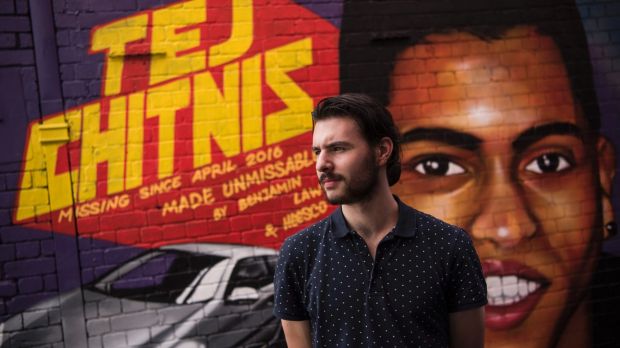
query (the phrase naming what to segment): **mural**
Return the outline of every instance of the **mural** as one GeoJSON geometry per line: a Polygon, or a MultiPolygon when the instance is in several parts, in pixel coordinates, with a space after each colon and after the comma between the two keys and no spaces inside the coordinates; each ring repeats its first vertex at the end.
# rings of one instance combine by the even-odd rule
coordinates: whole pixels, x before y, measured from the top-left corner
{"type": "Polygon", "coordinates": [[[471,1],[452,9],[453,14],[445,15],[447,3],[434,3],[422,9],[400,5],[392,9],[383,4],[381,14],[368,3],[353,2],[345,4],[341,36],[341,91],[367,92],[386,103],[392,112],[403,137],[403,175],[393,191],[413,206],[466,229],[474,240],[486,277],[489,304],[485,307],[486,345],[492,347],[592,346],[611,341],[605,330],[614,327],[603,322],[592,326],[591,318],[600,316],[598,302],[605,301],[619,307],[614,295],[602,299],[591,290],[611,285],[598,283],[598,275],[618,265],[617,259],[601,254],[602,241],[615,235],[616,229],[611,201],[612,185],[615,169],[613,144],[605,136],[599,135],[600,114],[595,94],[586,39],[575,3],[568,1],[549,1],[535,6],[521,1],[507,2],[471,1]],[[373,25],[360,26],[358,20],[371,15],[373,25]],[[420,21],[421,13],[442,13],[443,18],[431,15],[420,21]],[[374,60],[359,58],[373,56],[374,60]]]}
{"type": "Polygon", "coordinates": [[[0,138],[4,148],[0,161],[0,347],[62,345],[76,347],[175,346],[200,347],[284,347],[281,329],[272,315],[274,262],[283,239],[332,211],[317,182],[310,147],[312,106],[321,98],[341,92],[365,92],[386,103],[403,135],[403,175],[393,191],[409,204],[469,230],[483,263],[489,292],[486,314],[486,344],[490,347],[614,346],[620,310],[620,250],[614,221],[616,166],[614,142],[620,135],[617,75],[607,74],[615,69],[615,2],[576,4],[569,0],[500,2],[482,1],[457,2],[237,0],[120,0],[97,3],[85,0],[35,1],[9,0],[0,5],[0,75],[2,80],[0,138]]]}
{"type": "MultiPolygon", "coordinates": [[[[39,345],[63,342],[68,346],[109,346],[176,345],[226,347],[280,345],[279,326],[271,314],[273,298],[272,281],[276,250],[285,237],[329,211],[314,175],[312,153],[307,145],[312,125],[309,115],[316,101],[338,92],[338,30],[333,24],[300,5],[288,2],[180,0],[138,11],[117,11],[114,19],[97,16],[80,46],[87,55],[99,58],[99,95],[67,99],[62,110],[29,122],[24,131],[24,142],[11,221],[22,230],[7,231],[2,243],[27,230],[73,239],[72,254],[56,249],[52,258],[65,258],[79,274],[70,274],[60,263],[46,263],[44,271],[18,257],[6,263],[31,276],[57,273],[58,282],[66,285],[70,277],[75,285],[18,302],[19,294],[7,298],[0,329],[3,346],[39,345]]],[[[83,13],[76,22],[61,22],[74,6],[90,6],[88,2],[53,4],[54,26],[80,28],[83,13]]],[[[68,65],[78,59],[60,54],[61,80],[68,65]]],[[[20,282],[19,276],[5,272],[5,282],[20,282]]],[[[41,8],[33,4],[32,15],[41,8]]]]}
{"type": "MultiPolygon", "coordinates": [[[[255,213],[265,203],[276,199],[286,207],[317,198],[316,184],[304,179],[313,163],[309,149],[302,149],[304,136],[311,128],[311,121],[306,116],[313,106],[313,100],[324,95],[316,89],[337,82],[336,55],[319,58],[319,53],[336,46],[335,28],[330,38],[315,33],[281,36],[276,26],[269,25],[278,16],[261,3],[241,2],[224,11],[213,1],[213,17],[229,15],[229,27],[212,30],[207,19],[209,11],[206,1],[187,1],[140,13],[95,27],[91,32],[89,54],[101,52],[105,55],[102,80],[102,98],[41,119],[29,125],[13,221],[40,229],[51,228],[58,233],[77,231],[78,235],[139,245],[166,244],[188,238],[276,245],[277,225],[286,230],[299,226],[295,216],[283,217],[265,216],[261,224],[249,222],[251,233],[235,234],[216,223],[238,215],[255,213]],[[119,229],[169,224],[197,220],[204,222],[188,235],[181,231],[165,237],[156,231],[126,230],[119,241],[119,229]],[[51,223],[37,224],[41,216],[47,216],[51,223]],[[300,191],[307,188],[306,198],[300,198],[300,191]]],[[[303,23],[304,14],[299,6],[282,10],[303,23]]],[[[319,203],[314,210],[325,212],[324,205],[319,203]]],[[[326,31],[333,28],[323,22],[326,31]]]]}

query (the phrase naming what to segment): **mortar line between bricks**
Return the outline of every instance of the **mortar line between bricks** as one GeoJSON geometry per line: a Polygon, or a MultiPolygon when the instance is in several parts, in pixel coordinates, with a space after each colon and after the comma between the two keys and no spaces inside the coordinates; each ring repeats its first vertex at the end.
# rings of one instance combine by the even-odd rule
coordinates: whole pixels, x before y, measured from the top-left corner
{"type": "MultiPolygon", "coordinates": [[[[76,220],[73,181],[69,151],[68,146],[65,154],[68,159],[70,187],[71,192],[74,233],[70,240],[66,240],[67,237],[54,232],[54,221],[51,220],[55,251],[56,275],[58,282],[59,299],[73,289],[68,289],[62,286],[64,278],[70,278],[68,288],[75,286],[79,289],[79,296],[77,301],[60,301],[61,325],[63,336],[63,343],[68,346],[86,347],[88,340],[85,324],[84,295],[82,289],[81,261],[79,256],[78,225],[76,220]],[[59,257],[58,250],[70,249],[74,257],[59,257]]],[[[37,86],[39,93],[39,110],[41,118],[45,110],[41,110],[47,94],[41,91],[42,83],[54,85],[45,87],[51,92],[51,99],[60,98],[60,105],[64,110],[64,95],[58,68],[59,64],[58,49],[56,39],[57,32],[55,22],[55,14],[52,0],[29,0],[31,31],[33,35],[33,42],[35,49],[35,69],[37,76],[37,86]],[[55,64],[40,66],[42,60],[37,59],[37,47],[42,47],[41,52],[53,52],[55,64]],[[46,37],[51,32],[53,39],[46,37]],[[35,17],[37,26],[33,25],[35,17]],[[45,80],[40,79],[45,74],[45,80]],[[58,95],[52,91],[57,91],[58,95]]],[[[53,199],[48,189],[48,203],[53,199]]],[[[45,60],[50,57],[40,57],[45,60]]]]}

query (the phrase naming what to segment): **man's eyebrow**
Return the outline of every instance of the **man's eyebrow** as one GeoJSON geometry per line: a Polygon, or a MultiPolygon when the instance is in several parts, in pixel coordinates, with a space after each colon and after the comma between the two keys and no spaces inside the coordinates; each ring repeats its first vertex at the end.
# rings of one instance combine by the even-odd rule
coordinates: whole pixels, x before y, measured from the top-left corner
{"type": "Polygon", "coordinates": [[[350,143],[346,141],[333,141],[335,142],[328,143],[325,147],[343,146],[350,146],[350,143]]]}
{"type": "MultiPolygon", "coordinates": [[[[326,148],[332,148],[337,146],[348,147],[351,145],[349,142],[345,141],[336,141],[329,143],[324,146],[326,148]]],[[[320,146],[317,146],[313,145],[312,148],[312,150],[320,150],[320,146]]]]}
{"type": "Polygon", "coordinates": [[[513,141],[512,146],[516,152],[522,152],[528,147],[540,140],[548,136],[555,135],[569,135],[574,136],[583,141],[584,140],[582,130],[574,124],[565,122],[557,122],[536,126],[528,129],[523,132],[513,141]]]}
{"type": "Polygon", "coordinates": [[[462,148],[471,151],[477,151],[479,148],[482,141],[480,138],[470,134],[448,128],[443,128],[439,127],[437,128],[416,128],[406,132],[402,136],[402,142],[407,143],[419,141],[432,141],[444,143],[453,146],[462,148]]]}

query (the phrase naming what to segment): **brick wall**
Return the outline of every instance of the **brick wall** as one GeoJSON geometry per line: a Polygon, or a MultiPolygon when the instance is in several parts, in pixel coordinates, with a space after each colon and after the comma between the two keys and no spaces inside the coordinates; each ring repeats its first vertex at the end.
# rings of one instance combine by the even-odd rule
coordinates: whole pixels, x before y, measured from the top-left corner
{"type": "MultiPolygon", "coordinates": [[[[4,1],[1,7],[2,25],[2,44],[0,50],[0,72],[3,81],[2,106],[2,131],[5,149],[0,166],[2,166],[2,228],[2,243],[1,248],[2,278],[0,285],[2,296],[0,311],[3,321],[14,313],[23,312],[21,321],[14,324],[13,330],[18,330],[31,321],[36,309],[24,311],[42,300],[58,295],[58,279],[54,260],[56,256],[53,244],[54,235],[47,233],[42,233],[12,224],[10,211],[14,205],[15,193],[19,186],[23,144],[23,138],[15,135],[17,129],[25,130],[29,122],[37,122],[41,117],[38,90],[30,11],[26,1],[4,1]]],[[[59,333],[59,325],[58,306],[50,308],[50,316],[45,324],[51,328],[50,332],[59,333]]],[[[62,337],[57,334],[56,341],[61,341],[62,337]]]]}
{"type": "MultiPolygon", "coordinates": [[[[191,0],[105,0],[3,0],[0,4],[0,176],[0,344],[11,348],[25,345],[111,347],[182,343],[198,346],[232,347],[282,341],[277,324],[271,316],[273,257],[286,237],[333,210],[324,202],[314,174],[309,113],[321,98],[357,88],[372,94],[386,94],[392,71],[387,60],[405,53],[389,48],[410,34],[411,17],[424,29],[470,19],[501,18],[514,9],[510,6],[494,13],[485,7],[441,7],[443,3],[371,2],[357,6],[327,1],[191,0]],[[233,301],[229,297],[246,268],[254,270],[248,282],[256,292],[233,301]],[[382,48],[354,56],[367,37],[382,48]]],[[[521,321],[487,329],[487,346],[551,346],[583,339],[586,344],[614,344],[610,325],[617,318],[620,240],[603,234],[604,225],[618,215],[618,195],[611,189],[616,166],[609,149],[587,143],[581,157],[561,141],[550,151],[530,154],[518,169],[565,159],[574,169],[547,179],[498,175],[502,168],[471,165],[450,148],[435,147],[435,165],[446,164],[446,172],[430,174],[433,163],[415,162],[406,146],[403,179],[393,190],[417,207],[466,228],[472,234],[482,260],[517,260],[545,274],[544,295],[521,321]],[[486,231],[532,225],[531,234],[505,244],[477,231],[487,207],[497,208],[486,231]],[[523,183],[545,181],[533,194],[523,183]],[[535,250],[548,250],[549,259],[536,259],[535,250]],[[531,222],[501,225],[514,217],[531,222]],[[494,175],[507,185],[484,181],[494,175]],[[473,191],[461,197],[460,184],[473,191]]],[[[508,139],[514,127],[527,127],[522,108],[565,103],[552,57],[541,70],[532,59],[526,64],[503,60],[497,66],[512,72],[485,85],[485,76],[443,69],[448,59],[488,58],[487,52],[511,53],[498,48],[504,32],[483,41],[468,38],[469,51],[459,51],[448,45],[412,49],[412,57],[436,69],[403,75],[407,98],[386,100],[403,132],[409,129],[408,117],[435,114],[435,121],[453,126],[461,106],[473,103],[475,96],[465,93],[456,98],[447,91],[474,90],[503,102],[514,113],[496,128],[508,139]],[[556,79],[555,93],[537,93],[547,80],[541,78],[526,91],[508,88],[519,68],[548,72],[546,79],[556,79]],[[505,89],[494,84],[505,77],[505,89]],[[515,106],[518,100],[526,100],[519,111],[515,106]]],[[[618,115],[620,3],[578,0],[577,5],[587,37],[601,122],[600,133],[616,143],[620,132],[618,115]]],[[[480,150],[480,163],[513,156],[510,151],[494,154],[480,150]]],[[[567,6],[548,3],[557,21],[567,6]]],[[[484,127],[460,127],[484,140],[484,127]]],[[[540,57],[554,43],[538,43],[540,57]]],[[[584,138],[598,133],[585,127],[584,138]]],[[[524,81],[535,81],[534,75],[525,74],[524,81]]]]}

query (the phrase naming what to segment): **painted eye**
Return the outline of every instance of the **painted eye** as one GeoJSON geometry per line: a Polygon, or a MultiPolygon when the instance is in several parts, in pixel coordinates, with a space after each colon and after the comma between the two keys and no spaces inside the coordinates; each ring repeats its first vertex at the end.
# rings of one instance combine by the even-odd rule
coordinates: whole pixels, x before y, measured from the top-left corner
{"type": "Polygon", "coordinates": [[[555,153],[551,153],[547,154],[544,154],[538,157],[526,165],[525,170],[538,174],[560,172],[568,169],[572,167],[572,164],[563,156],[559,154],[555,153]]]}
{"type": "Polygon", "coordinates": [[[421,174],[425,175],[440,176],[448,176],[460,174],[465,173],[465,169],[461,166],[457,164],[445,157],[435,156],[437,157],[430,157],[422,160],[413,166],[414,170],[421,174]]]}

